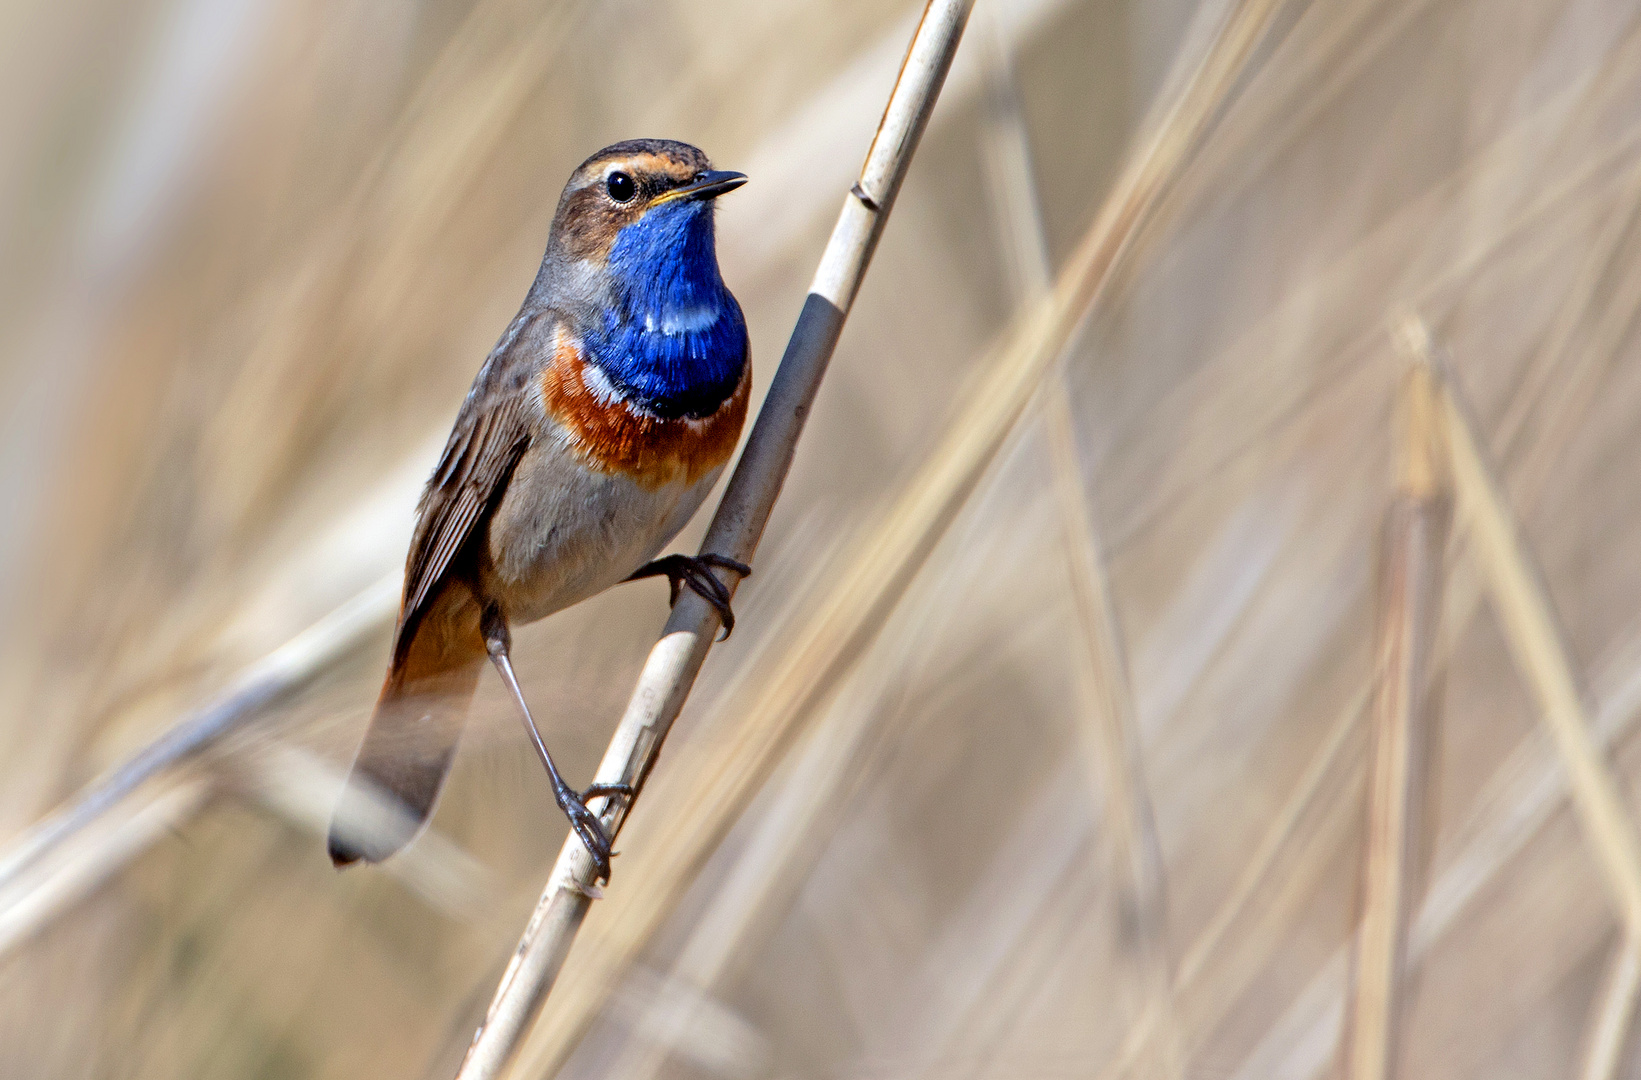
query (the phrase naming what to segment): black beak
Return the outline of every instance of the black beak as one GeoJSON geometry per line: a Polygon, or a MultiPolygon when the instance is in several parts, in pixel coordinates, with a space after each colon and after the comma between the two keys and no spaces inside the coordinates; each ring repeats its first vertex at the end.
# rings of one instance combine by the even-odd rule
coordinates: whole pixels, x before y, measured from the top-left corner
{"type": "Polygon", "coordinates": [[[745,174],[731,171],[707,171],[697,175],[690,183],[669,193],[669,197],[694,200],[712,199],[742,186],[748,179],[745,174]]]}

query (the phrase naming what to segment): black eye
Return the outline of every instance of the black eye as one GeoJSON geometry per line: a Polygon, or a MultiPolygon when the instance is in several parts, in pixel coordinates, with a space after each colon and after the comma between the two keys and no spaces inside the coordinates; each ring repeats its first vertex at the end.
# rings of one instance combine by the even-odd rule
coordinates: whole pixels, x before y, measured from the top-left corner
{"type": "Polygon", "coordinates": [[[637,185],[631,176],[623,172],[617,171],[609,176],[606,183],[607,192],[612,199],[620,204],[630,201],[637,194],[637,185]]]}

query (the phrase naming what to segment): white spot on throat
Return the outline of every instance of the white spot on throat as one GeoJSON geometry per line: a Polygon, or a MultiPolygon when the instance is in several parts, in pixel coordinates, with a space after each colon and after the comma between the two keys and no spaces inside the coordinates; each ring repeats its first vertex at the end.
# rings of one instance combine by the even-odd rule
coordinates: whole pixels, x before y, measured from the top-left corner
{"type": "MultiPolygon", "coordinates": [[[[580,377],[584,387],[602,406],[619,406],[631,414],[650,416],[655,415],[637,403],[626,398],[615,386],[604,372],[595,363],[584,363],[580,370],[580,377]]],[[[682,417],[682,421],[691,432],[697,434],[705,428],[711,417],[682,417]]]]}
{"type": "Polygon", "coordinates": [[[621,401],[623,397],[596,363],[587,362],[582,365],[581,376],[583,384],[596,400],[602,405],[610,405],[621,401]]]}
{"type": "Polygon", "coordinates": [[[714,324],[720,316],[719,306],[701,305],[681,308],[667,307],[661,311],[659,318],[653,313],[646,314],[644,322],[645,330],[652,333],[658,331],[666,335],[674,336],[693,331],[702,330],[714,324]]]}

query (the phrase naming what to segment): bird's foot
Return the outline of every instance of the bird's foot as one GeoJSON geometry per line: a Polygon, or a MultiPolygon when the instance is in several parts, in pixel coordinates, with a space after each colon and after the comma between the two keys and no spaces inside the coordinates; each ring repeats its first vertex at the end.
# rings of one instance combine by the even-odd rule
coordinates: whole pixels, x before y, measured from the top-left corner
{"type": "MultiPolygon", "coordinates": [[[[593,860],[598,872],[595,881],[602,881],[607,883],[610,879],[612,850],[610,837],[606,833],[600,818],[585,806],[585,799],[566,785],[560,784],[555,787],[555,797],[559,806],[568,818],[572,827],[585,846],[593,860]]],[[[589,795],[613,793],[594,791],[601,785],[594,785],[589,791],[589,795]]]]}
{"type": "Polygon", "coordinates": [[[734,627],[735,619],[731,608],[729,590],[709,571],[713,568],[730,569],[744,578],[751,575],[751,567],[725,556],[710,553],[699,556],[672,554],[648,563],[629,576],[628,581],[657,576],[668,577],[671,590],[671,603],[676,604],[681,586],[686,584],[717,611],[723,628],[722,640],[727,639],[734,627]]]}

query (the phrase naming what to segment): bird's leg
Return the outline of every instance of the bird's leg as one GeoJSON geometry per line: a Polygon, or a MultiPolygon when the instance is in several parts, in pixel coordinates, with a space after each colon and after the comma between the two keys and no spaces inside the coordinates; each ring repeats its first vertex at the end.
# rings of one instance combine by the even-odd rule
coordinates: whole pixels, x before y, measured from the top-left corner
{"type": "Polygon", "coordinates": [[[719,615],[723,628],[722,640],[727,638],[734,628],[735,621],[728,590],[709,570],[714,567],[732,570],[744,578],[751,575],[751,567],[725,556],[709,553],[698,556],[672,554],[645,564],[627,578],[628,581],[657,576],[666,576],[670,584],[670,602],[676,605],[681,585],[686,584],[713,607],[719,615]]]}
{"type": "Polygon", "coordinates": [[[535,749],[549,776],[557,804],[566,815],[597,866],[599,878],[607,882],[610,877],[611,841],[598,817],[585,806],[587,800],[598,795],[632,794],[629,785],[592,785],[585,794],[578,794],[563,779],[548,750],[526,703],[509,658],[510,632],[505,618],[497,608],[488,605],[482,615],[481,626],[488,654],[521,711],[525,726],[535,749]]]}

